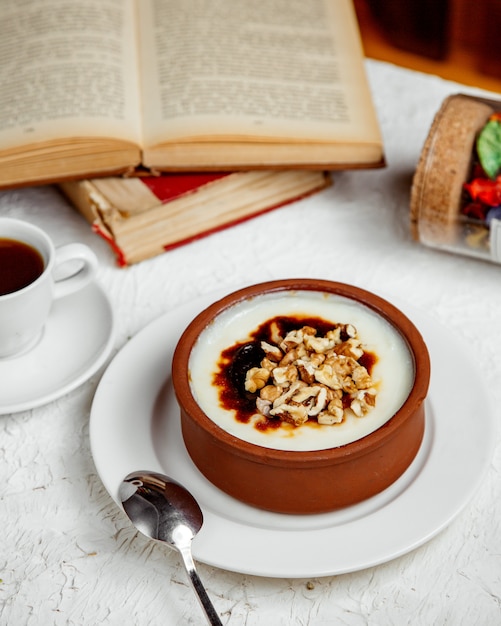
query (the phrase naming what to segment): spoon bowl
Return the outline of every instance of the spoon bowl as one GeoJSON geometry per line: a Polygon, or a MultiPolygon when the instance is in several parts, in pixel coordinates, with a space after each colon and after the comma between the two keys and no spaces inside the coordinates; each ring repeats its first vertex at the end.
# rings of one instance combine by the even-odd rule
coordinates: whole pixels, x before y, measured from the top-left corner
{"type": "Polygon", "coordinates": [[[188,575],[209,623],[213,626],[218,626],[222,624],[205,590],[196,570],[191,551],[191,542],[203,525],[203,514],[195,498],[181,485],[172,479],[160,473],[145,471],[138,471],[125,476],[119,488],[119,497],[125,512],[137,529],[146,536],[152,539],[163,542],[178,550],[188,575]]]}

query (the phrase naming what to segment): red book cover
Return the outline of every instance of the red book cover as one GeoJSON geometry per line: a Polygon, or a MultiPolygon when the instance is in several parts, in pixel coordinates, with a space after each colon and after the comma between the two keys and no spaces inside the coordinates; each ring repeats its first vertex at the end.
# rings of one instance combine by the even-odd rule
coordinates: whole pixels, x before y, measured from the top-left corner
{"type": "Polygon", "coordinates": [[[149,190],[163,203],[173,200],[176,198],[195,191],[199,188],[230,175],[230,173],[173,173],[173,174],[154,176],[148,176],[139,178],[149,190]]]}

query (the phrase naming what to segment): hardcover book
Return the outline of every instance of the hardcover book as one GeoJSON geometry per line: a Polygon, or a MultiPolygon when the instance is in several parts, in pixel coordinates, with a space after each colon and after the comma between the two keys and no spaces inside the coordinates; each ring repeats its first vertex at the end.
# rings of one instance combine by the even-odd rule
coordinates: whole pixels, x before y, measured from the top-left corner
{"type": "Polygon", "coordinates": [[[287,3],[226,0],[124,0],[25,0],[0,3],[1,40],[0,53],[0,188],[129,173],[144,167],[154,173],[165,171],[231,171],[255,169],[338,169],[383,166],[384,161],[382,140],[365,71],[362,47],[352,0],[295,0],[287,3]]]}
{"type": "Polygon", "coordinates": [[[90,179],[81,181],[69,181],[60,184],[61,190],[92,225],[93,230],[107,241],[114,250],[118,265],[125,266],[152,257],[172,248],[251,218],[321,190],[330,185],[331,180],[328,174],[313,170],[296,170],[280,171],[254,170],[245,172],[221,173],[172,173],[154,177],[128,178],[117,177],[90,179]]]}

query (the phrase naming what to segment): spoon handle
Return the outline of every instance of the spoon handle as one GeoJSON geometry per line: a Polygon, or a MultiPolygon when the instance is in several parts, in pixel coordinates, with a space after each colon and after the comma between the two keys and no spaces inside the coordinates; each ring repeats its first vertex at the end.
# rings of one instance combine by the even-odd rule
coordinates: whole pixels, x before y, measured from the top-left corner
{"type": "Polygon", "coordinates": [[[179,551],[182,557],[183,562],[193,588],[196,593],[203,610],[207,618],[208,622],[211,626],[223,626],[210,599],[199,577],[189,548],[180,548],[179,551]]]}

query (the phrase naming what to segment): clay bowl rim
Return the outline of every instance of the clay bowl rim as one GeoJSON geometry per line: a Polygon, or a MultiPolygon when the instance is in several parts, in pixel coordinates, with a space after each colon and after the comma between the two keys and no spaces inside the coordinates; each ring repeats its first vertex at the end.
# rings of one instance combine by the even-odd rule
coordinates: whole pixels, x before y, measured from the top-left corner
{"type": "Polygon", "coordinates": [[[399,427],[416,413],[425,401],[430,381],[430,361],[427,347],[418,329],[402,311],[383,298],[362,288],[339,282],[315,279],[284,279],[255,284],[235,291],[218,300],[199,313],[190,323],[182,334],[176,346],[172,361],[172,382],[179,407],[217,442],[220,447],[230,449],[234,454],[255,462],[273,465],[296,467],[301,463],[305,468],[311,465],[320,466],[346,462],[373,452],[398,433],[399,427]],[[323,291],[358,301],[386,319],[403,337],[413,357],[415,378],[411,391],[401,408],[382,426],[360,439],[337,447],[306,451],[294,451],[269,448],[248,442],[228,433],[209,418],[199,406],[191,391],[188,366],[191,352],[200,334],[212,321],[214,317],[230,307],[248,299],[261,295],[281,291],[323,291]]]}

